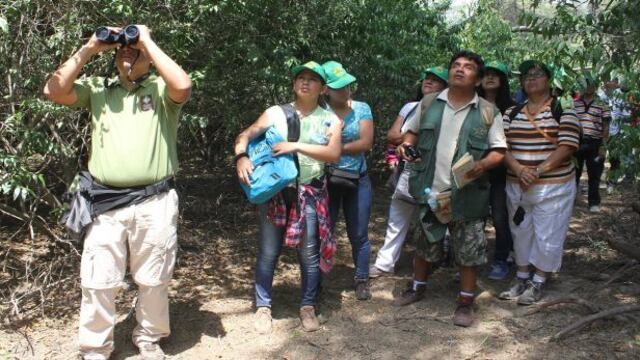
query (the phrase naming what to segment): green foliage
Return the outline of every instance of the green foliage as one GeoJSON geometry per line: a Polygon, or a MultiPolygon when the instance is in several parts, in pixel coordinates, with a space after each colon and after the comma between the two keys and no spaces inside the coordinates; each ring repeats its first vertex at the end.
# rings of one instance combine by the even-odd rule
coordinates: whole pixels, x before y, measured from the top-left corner
{"type": "MultiPolygon", "coordinates": [[[[14,0],[0,3],[0,91],[3,95],[0,110],[2,143],[0,147],[0,201],[29,214],[38,210],[55,210],[59,205],[58,198],[79,168],[86,165],[90,131],[87,113],[55,105],[41,99],[42,86],[52,72],[81,46],[98,26],[144,23],[152,29],[154,39],[165,51],[188,71],[193,80],[194,90],[181,119],[180,142],[182,158],[196,157],[213,164],[226,165],[232,140],[239,131],[255,120],[265,108],[292,99],[290,67],[310,59],[322,62],[331,59],[339,60],[359,79],[356,97],[371,104],[377,124],[377,136],[380,140],[402,104],[414,96],[418,73],[426,66],[445,63],[455,45],[448,35],[444,15],[449,2],[398,0],[362,1],[271,0],[255,1],[200,0],[84,1],[14,0]]],[[[85,75],[108,75],[112,52],[95,57],[84,69],[85,75]]],[[[385,141],[379,140],[373,158],[382,158],[385,141]]]]}

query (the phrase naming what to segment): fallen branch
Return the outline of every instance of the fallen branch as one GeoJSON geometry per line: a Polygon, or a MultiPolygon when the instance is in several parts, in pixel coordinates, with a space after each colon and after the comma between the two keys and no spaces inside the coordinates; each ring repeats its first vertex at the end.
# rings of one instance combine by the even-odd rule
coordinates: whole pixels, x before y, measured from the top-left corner
{"type": "Polygon", "coordinates": [[[524,316],[528,316],[539,312],[549,307],[561,304],[577,304],[581,305],[585,307],[592,313],[596,313],[602,310],[599,306],[593,304],[583,299],[576,297],[567,297],[548,301],[540,304],[525,313],[524,316]]]}
{"type": "Polygon", "coordinates": [[[625,305],[600,312],[583,318],[566,327],[551,337],[550,341],[554,341],[558,340],[572,332],[579,330],[591,323],[599,319],[611,317],[625,313],[640,311],[640,305],[625,305]]]}
{"type": "Polygon", "coordinates": [[[634,260],[626,264],[615,272],[607,281],[593,290],[594,294],[605,288],[612,283],[616,281],[622,277],[627,271],[633,268],[638,265],[638,262],[634,260]]]}

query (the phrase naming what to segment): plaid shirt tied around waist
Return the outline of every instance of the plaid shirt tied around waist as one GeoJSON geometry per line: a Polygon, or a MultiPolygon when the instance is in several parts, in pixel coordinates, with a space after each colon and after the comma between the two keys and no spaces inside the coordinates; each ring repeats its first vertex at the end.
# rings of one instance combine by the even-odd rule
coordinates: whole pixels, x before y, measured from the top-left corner
{"type": "Polygon", "coordinates": [[[304,210],[308,201],[314,201],[318,224],[318,231],[320,243],[319,254],[320,252],[320,270],[325,274],[329,272],[333,265],[333,256],[337,249],[337,245],[331,234],[330,219],[328,208],[328,196],[326,180],[323,179],[321,187],[316,187],[309,184],[304,185],[300,184],[298,188],[297,199],[297,207],[295,202],[288,211],[283,194],[280,192],[270,200],[268,207],[268,219],[273,225],[281,227],[286,227],[286,232],[284,241],[286,246],[294,248],[299,247],[306,230],[306,213],[304,210]]]}

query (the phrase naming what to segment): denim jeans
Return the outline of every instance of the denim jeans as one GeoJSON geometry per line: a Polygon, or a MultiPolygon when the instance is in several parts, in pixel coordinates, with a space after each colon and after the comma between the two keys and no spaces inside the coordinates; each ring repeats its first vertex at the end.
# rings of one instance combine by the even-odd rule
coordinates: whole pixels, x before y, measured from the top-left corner
{"type": "Polygon", "coordinates": [[[506,261],[510,253],[513,249],[513,241],[509,225],[509,219],[507,209],[507,195],[505,190],[506,184],[506,168],[503,164],[490,171],[490,180],[491,184],[490,193],[490,199],[491,213],[495,230],[495,244],[494,261],[506,261]]]}
{"type": "MultiPolygon", "coordinates": [[[[267,217],[268,209],[268,204],[258,205],[260,226],[259,251],[256,264],[255,279],[255,285],[256,307],[271,307],[272,299],[272,286],[275,267],[284,243],[285,227],[274,226],[267,217]]],[[[314,203],[309,197],[304,211],[306,215],[306,231],[302,239],[300,246],[297,250],[299,263],[301,268],[301,306],[310,305],[315,305],[317,290],[320,278],[319,260],[320,260],[317,216],[314,203]]]]}
{"type": "Polygon", "coordinates": [[[586,161],[586,163],[588,178],[588,202],[589,206],[600,205],[601,200],[599,190],[600,179],[604,169],[604,158],[599,153],[599,149],[602,144],[602,140],[600,139],[588,138],[586,137],[582,139],[581,149],[576,154],[577,161],[576,176],[576,184],[579,185],[580,179],[586,161]]]}
{"type": "Polygon", "coordinates": [[[368,279],[369,275],[369,260],[371,249],[368,234],[368,227],[371,209],[372,199],[372,188],[370,179],[367,174],[359,178],[359,184],[356,191],[346,191],[342,189],[333,187],[329,187],[329,211],[331,219],[332,232],[334,231],[341,206],[343,210],[347,229],[347,234],[352,246],[352,255],[355,267],[355,279],[368,279]]]}

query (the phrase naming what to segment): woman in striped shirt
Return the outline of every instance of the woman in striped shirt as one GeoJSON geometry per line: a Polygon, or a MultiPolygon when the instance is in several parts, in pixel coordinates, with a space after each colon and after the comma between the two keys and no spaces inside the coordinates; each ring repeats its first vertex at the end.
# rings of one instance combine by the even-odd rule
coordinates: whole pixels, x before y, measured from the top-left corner
{"type": "Polygon", "coordinates": [[[549,272],[557,272],[560,268],[564,241],[568,230],[576,190],[574,166],[570,158],[579,146],[580,126],[573,109],[562,110],[557,100],[551,97],[550,86],[552,72],[546,65],[538,61],[528,60],[520,65],[521,82],[528,97],[527,103],[507,109],[503,119],[508,148],[505,158],[507,169],[507,202],[518,270],[515,281],[510,289],[500,294],[502,299],[517,299],[519,304],[527,305],[537,302],[542,296],[542,288],[549,272]]]}

